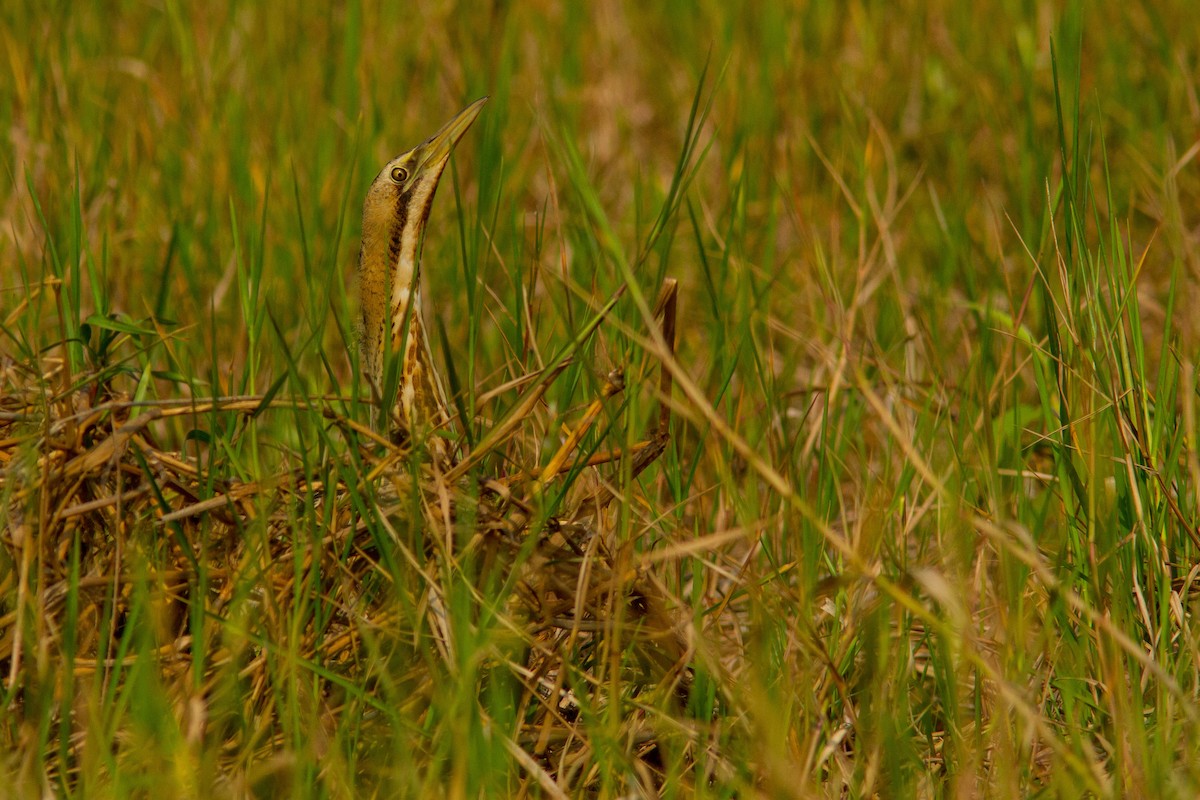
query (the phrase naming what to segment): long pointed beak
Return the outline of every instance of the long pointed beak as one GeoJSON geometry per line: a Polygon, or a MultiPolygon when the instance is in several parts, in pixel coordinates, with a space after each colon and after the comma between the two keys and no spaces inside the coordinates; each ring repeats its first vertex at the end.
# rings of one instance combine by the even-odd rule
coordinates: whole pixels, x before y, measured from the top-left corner
{"type": "Polygon", "coordinates": [[[449,155],[459,140],[470,127],[489,98],[486,96],[474,102],[464,109],[424,143],[416,148],[416,172],[420,173],[429,165],[445,160],[449,155]]]}

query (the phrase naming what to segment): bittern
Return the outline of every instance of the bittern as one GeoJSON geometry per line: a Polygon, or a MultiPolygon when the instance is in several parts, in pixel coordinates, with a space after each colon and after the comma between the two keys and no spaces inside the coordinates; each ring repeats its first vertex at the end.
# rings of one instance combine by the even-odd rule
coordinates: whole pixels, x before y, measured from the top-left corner
{"type": "MultiPolygon", "coordinates": [[[[364,204],[359,270],[362,310],[361,356],[364,372],[376,391],[382,394],[387,352],[401,356],[396,399],[397,417],[411,441],[448,426],[450,417],[438,372],[434,368],[425,331],[421,300],[420,263],[425,227],[439,181],[454,147],[474,121],[487,100],[486,96],[468,106],[422,144],[388,162],[369,187],[364,204]]],[[[445,457],[447,449],[444,438],[431,436],[428,447],[435,455],[445,457]]]]}

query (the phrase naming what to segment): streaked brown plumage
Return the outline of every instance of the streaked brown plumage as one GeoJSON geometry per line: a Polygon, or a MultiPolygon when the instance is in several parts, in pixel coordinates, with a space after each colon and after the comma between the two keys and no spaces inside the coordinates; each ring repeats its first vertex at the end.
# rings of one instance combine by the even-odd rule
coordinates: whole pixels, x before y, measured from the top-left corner
{"type": "MultiPolygon", "coordinates": [[[[409,435],[419,439],[447,425],[450,418],[440,380],[432,363],[424,327],[420,297],[420,260],[424,230],[437,186],[454,146],[474,121],[486,100],[486,96],[467,107],[424,143],[390,161],[372,182],[364,202],[359,271],[362,305],[362,365],[367,378],[377,390],[382,390],[387,352],[402,356],[395,408],[399,421],[409,435]]],[[[446,456],[445,440],[435,436],[428,439],[432,454],[446,456]]]]}

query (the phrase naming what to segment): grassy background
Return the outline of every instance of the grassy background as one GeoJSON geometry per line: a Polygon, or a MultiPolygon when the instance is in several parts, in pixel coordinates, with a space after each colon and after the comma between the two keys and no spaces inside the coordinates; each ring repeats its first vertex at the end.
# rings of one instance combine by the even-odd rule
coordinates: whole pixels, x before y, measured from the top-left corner
{"type": "MultiPolygon", "coordinates": [[[[468,409],[495,416],[477,394],[548,360],[618,286],[632,286],[609,326],[547,397],[564,414],[588,401],[612,366],[625,366],[633,390],[609,432],[618,442],[639,435],[651,410],[654,359],[634,295],[654,296],[664,275],[681,281],[679,362],[698,390],[675,392],[675,434],[666,456],[641,478],[617,533],[640,553],[665,554],[651,566],[691,618],[723,691],[719,712],[678,735],[666,708],[624,697],[592,710],[593,773],[556,772],[565,791],[627,797],[640,780],[623,722],[641,713],[684,743],[668,748],[664,794],[714,796],[1194,796],[1200,789],[1200,645],[1194,616],[1198,559],[1196,422],[1200,208],[1200,32],[1188,3],[661,3],[422,4],[422,8],[166,3],[8,3],[1,13],[0,356],[6,369],[66,351],[73,374],[111,373],[116,389],[143,400],[279,392],[301,410],[165,422],[160,435],[223,480],[255,481],[303,463],[317,473],[338,452],[303,399],[356,395],[354,270],[360,197],[382,162],[426,137],[472,98],[492,95],[445,176],[424,246],[427,290],[468,409]]],[[[238,689],[199,682],[184,703],[149,674],[85,673],[62,688],[76,630],[23,642],[34,678],[13,676],[13,637],[4,639],[0,784],[92,797],[288,791],[300,796],[494,796],[539,791],[492,726],[515,733],[521,724],[479,685],[496,642],[484,624],[429,702],[404,705],[404,679],[359,687],[392,709],[388,734],[363,735],[378,710],[363,702],[336,719],[288,687],[317,677],[276,643],[274,710],[239,738],[195,721],[239,708],[238,689]]],[[[19,614],[15,520],[22,478],[16,458],[5,460],[0,615],[19,614]]],[[[431,668],[420,647],[380,671],[396,677],[431,668]]],[[[150,656],[150,636],[122,638],[123,652],[150,656]]]]}

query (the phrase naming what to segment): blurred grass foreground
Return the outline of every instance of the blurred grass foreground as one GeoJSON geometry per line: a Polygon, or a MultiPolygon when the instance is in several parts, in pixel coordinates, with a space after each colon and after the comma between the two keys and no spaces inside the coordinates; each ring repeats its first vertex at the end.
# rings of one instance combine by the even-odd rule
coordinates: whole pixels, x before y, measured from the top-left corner
{"type": "Polygon", "coordinates": [[[306,6],[17,3],[0,12],[0,797],[1193,797],[1200,793],[1200,459],[1196,449],[1200,316],[1200,32],[1190,3],[979,2],[531,3],[306,6]],[[382,165],[481,95],[492,97],[445,172],[425,240],[423,268],[434,358],[449,384],[460,470],[432,471],[421,450],[382,431],[358,359],[356,261],[362,193],[382,165]]]}

